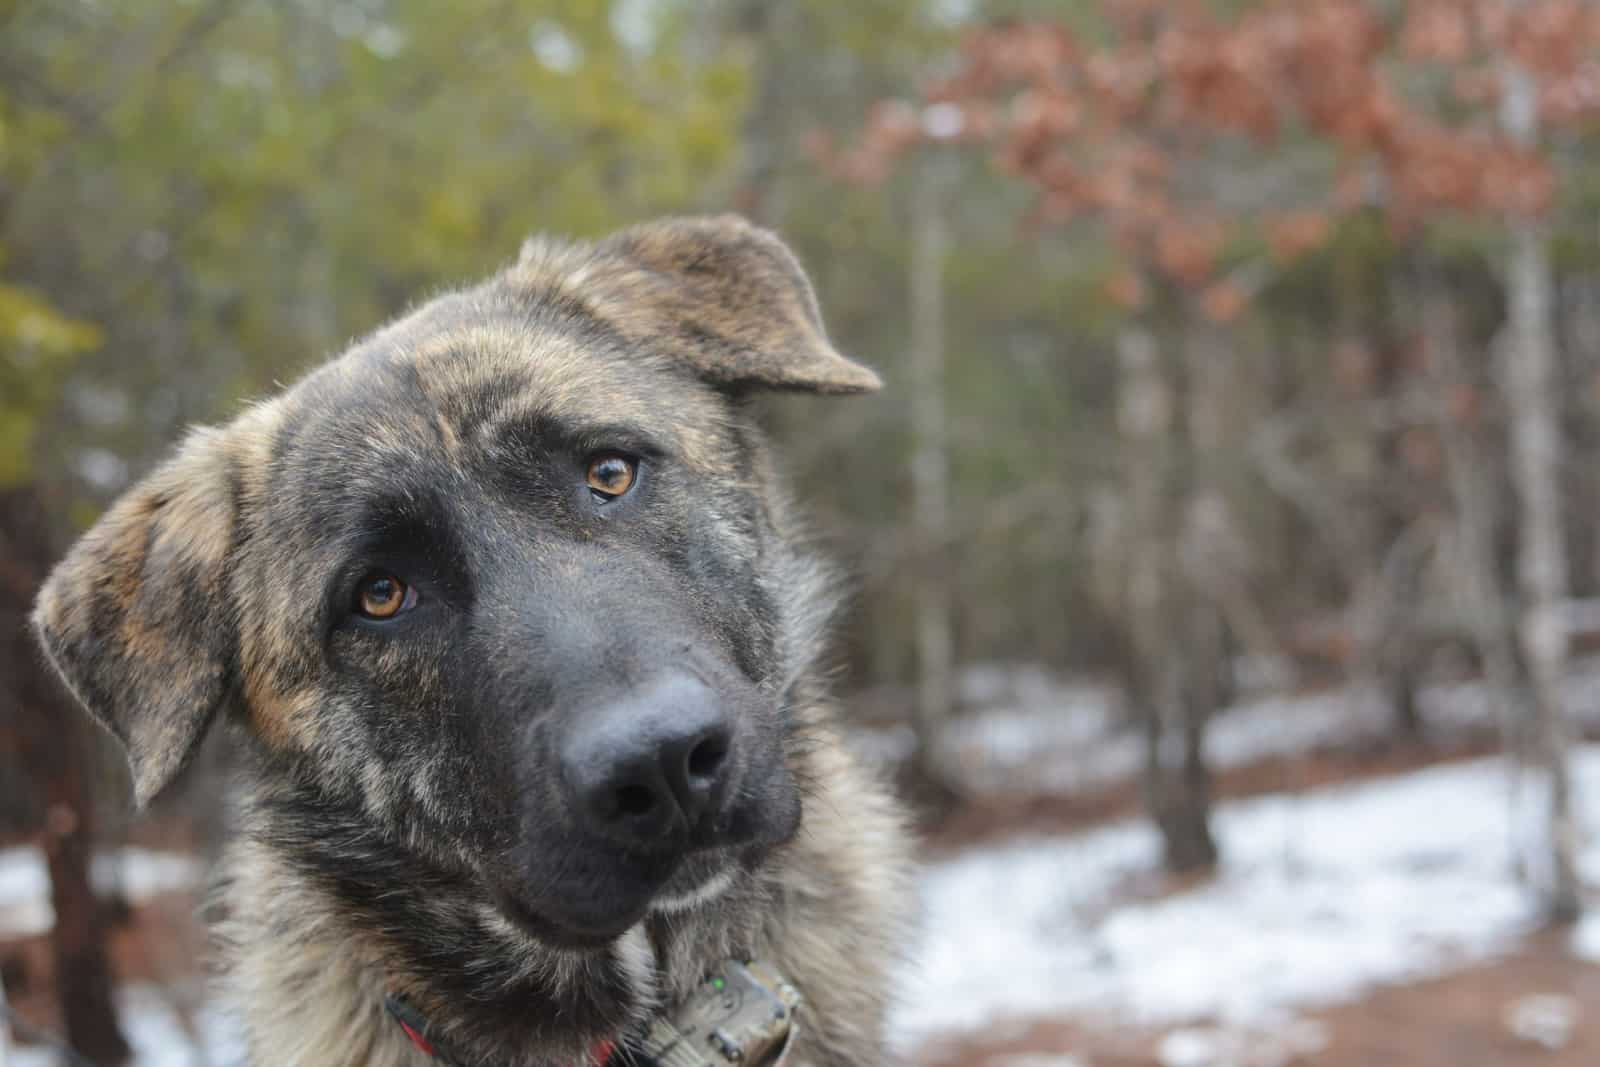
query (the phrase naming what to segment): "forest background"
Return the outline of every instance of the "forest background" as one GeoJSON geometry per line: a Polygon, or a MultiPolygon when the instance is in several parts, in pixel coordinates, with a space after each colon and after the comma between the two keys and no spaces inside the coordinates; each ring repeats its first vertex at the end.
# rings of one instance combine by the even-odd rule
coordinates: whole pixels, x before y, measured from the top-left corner
{"type": "MultiPolygon", "coordinates": [[[[494,270],[534,231],[590,236],[660,214],[736,210],[780,231],[810,268],[833,339],[888,380],[881,395],[843,402],[785,398],[768,412],[788,471],[858,588],[838,648],[851,724],[902,785],[930,832],[988,834],[1063,804],[994,787],[995,743],[972,730],[985,708],[1025,706],[1024,750],[1045,737],[1128,741],[1130,800],[1152,820],[1169,871],[1209,871],[1219,859],[1213,800],[1255,786],[1219,777],[1208,732],[1244,701],[1338,691],[1371,758],[1422,761],[1492,748],[1511,768],[1515,876],[1550,923],[1577,921],[1587,892],[1569,763],[1591,719],[1568,685],[1600,622],[1600,75],[1600,6],[1580,0],[919,0],[285,0],[265,5],[226,0],[5,2],[0,14],[0,824],[9,839],[38,843],[58,879],[86,881],[92,842],[131,834],[120,763],[40,675],[20,620],[49,560],[192,423],[223,419],[427,294],[494,270]],[[1084,724],[1074,701],[1032,700],[1036,679],[1092,681],[1107,697],[1084,724]],[[1429,687],[1478,683],[1484,712],[1460,730],[1429,687]]],[[[61,971],[62,1023],[93,1056],[116,1057],[118,1037],[96,1046],[110,1010],[93,893],[56,900],[58,956],[90,962],[61,971]]],[[[215,847],[222,746],[158,816],[187,848],[215,847]]]]}

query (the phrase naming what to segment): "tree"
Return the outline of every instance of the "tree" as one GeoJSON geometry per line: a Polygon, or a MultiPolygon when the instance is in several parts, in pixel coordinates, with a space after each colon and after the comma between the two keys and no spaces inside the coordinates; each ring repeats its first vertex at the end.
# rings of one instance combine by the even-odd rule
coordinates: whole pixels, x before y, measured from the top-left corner
{"type": "Polygon", "coordinates": [[[34,590],[57,553],[44,525],[47,510],[36,492],[16,488],[0,490],[0,622],[0,739],[7,762],[19,770],[43,815],[39,840],[47,862],[55,920],[51,932],[57,992],[69,1045],[96,1064],[124,1063],[131,1053],[117,1022],[106,945],[106,916],[94,892],[91,873],[95,839],[87,724],[40,660],[26,622],[34,590]]]}
{"type": "MultiPolygon", "coordinates": [[[[59,549],[49,532],[50,507],[30,483],[36,433],[77,358],[97,347],[101,332],[92,325],[67,317],[34,291],[0,277],[0,760],[15,776],[11,788],[28,794],[25,806],[46,857],[55,922],[50,933],[58,996],[70,1044],[97,1063],[122,1064],[131,1052],[118,1025],[106,948],[104,908],[95,896],[90,868],[96,843],[89,739],[82,718],[43,665],[26,622],[35,591],[59,549]]],[[[9,132],[4,94],[0,92],[0,138],[9,132]]]]}
{"type": "MultiPolygon", "coordinates": [[[[1502,349],[1503,377],[1510,419],[1512,468],[1520,502],[1517,583],[1521,601],[1517,631],[1529,679],[1534,763],[1544,785],[1544,847],[1530,844],[1533,871],[1549,915],[1558,922],[1575,922],[1582,910],[1577,862],[1579,835],[1572,806],[1568,750],[1571,736],[1561,691],[1566,672],[1568,637],[1563,611],[1569,594],[1568,563],[1561,518],[1563,449],[1556,385],[1559,369],[1553,331],[1553,279],[1542,221],[1518,211],[1508,219],[1511,247],[1507,265],[1508,313],[1502,349]]],[[[1528,66],[1513,53],[1504,58],[1500,111],[1507,136],[1523,152],[1536,152],[1539,134],[1538,84],[1528,66]]]]}
{"type": "Polygon", "coordinates": [[[946,765],[941,741],[954,704],[954,624],[947,552],[950,533],[948,422],[946,411],[946,263],[951,242],[947,223],[948,161],[931,156],[920,161],[911,216],[912,240],[908,279],[910,330],[911,479],[918,578],[915,591],[915,630],[918,675],[913,719],[917,740],[917,763],[921,785],[935,793],[934,801],[947,803],[960,793],[954,774],[946,765]]]}

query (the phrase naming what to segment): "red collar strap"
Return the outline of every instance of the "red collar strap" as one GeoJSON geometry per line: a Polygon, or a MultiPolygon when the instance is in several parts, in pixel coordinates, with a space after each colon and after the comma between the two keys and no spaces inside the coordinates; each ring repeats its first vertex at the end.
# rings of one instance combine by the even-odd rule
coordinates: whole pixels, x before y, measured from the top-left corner
{"type": "MultiPolygon", "coordinates": [[[[384,1006],[411,1042],[421,1051],[449,1067],[471,1067],[445,1051],[426,1020],[408,1001],[394,994],[385,995],[384,1006]]],[[[608,1067],[616,1051],[616,1045],[609,1040],[597,1043],[590,1055],[588,1062],[580,1067],[608,1067]]]]}

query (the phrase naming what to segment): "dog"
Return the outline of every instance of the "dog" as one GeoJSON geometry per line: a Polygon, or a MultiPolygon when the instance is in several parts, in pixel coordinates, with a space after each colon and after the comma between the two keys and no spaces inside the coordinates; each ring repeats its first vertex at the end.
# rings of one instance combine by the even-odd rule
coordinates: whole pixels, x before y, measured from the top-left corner
{"type": "Polygon", "coordinates": [[[897,804],[849,754],[833,721],[822,662],[839,585],[811,548],[775,472],[752,399],[766,390],[845,395],[878,389],[879,377],[830,346],[807,275],[778,237],[734,216],[654,221],[590,243],[532,238],[515,263],[481,284],[433,298],[222,427],[192,430],[173,456],[119,499],[56,567],[38,596],[33,620],[47,657],[82,704],[127,747],[136,804],[145,805],[178,776],[215,719],[231,723],[240,742],[236,827],[224,856],[217,943],[253,1064],[551,1067],[646,1062],[637,1035],[690,999],[722,961],[762,961],[801,997],[785,1063],[797,1067],[881,1064],[889,977],[908,926],[908,846],[897,804]]]}

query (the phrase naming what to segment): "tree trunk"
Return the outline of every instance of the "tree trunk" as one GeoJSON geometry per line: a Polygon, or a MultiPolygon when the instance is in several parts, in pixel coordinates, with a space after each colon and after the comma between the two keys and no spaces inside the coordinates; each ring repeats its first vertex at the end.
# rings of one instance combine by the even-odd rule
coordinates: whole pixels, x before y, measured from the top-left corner
{"type": "Polygon", "coordinates": [[[1386,700],[1391,710],[1398,738],[1408,744],[1414,744],[1423,740],[1424,726],[1419,700],[1419,682],[1416,662],[1409,655],[1390,665],[1383,673],[1386,700]]]}
{"type": "MultiPolygon", "coordinates": [[[[1568,762],[1570,735],[1561,690],[1567,667],[1568,635],[1563,612],[1568,593],[1568,567],[1562,522],[1562,459],[1557,357],[1552,332],[1552,274],[1544,228],[1536,220],[1521,217],[1510,220],[1511,251],[1507,271],[1508,320],[1500,351],[1502,381],[1509,415],[1511,473],[1519,501],[1517,562],[1518,638],[1529,679],[1533,725],[1532,756],[1546,807],[1541,841],[1531,843],[1530,867],[1552,922],[1574,922],[1582,910],[1576,859],[1578,836],[1572,805],[1568,762]]],[[[1502,119],[1508,134],[1520,145],[1531,148],[1538,137],[1536,87],[1525,69],[1508,64],[1502,119]]]]}
{"type": "Polygon", "coordinates": [[[1423,726],[1417,691],[1423,664],[1421,570],[1428,550],[1417,522],[1416,497],[1402,491],[1412,479],[1400,451],[1405,429],[1379,414],[1386,404],[1404,394],[1407,370],[1394,310],[1406,306],[1405,295],[1373,279],[1369,259],[1344,257],[1340,267],[1339,339],[1335,347],[1337,403],[1332,404],[1333,454],[1339,480],[1354,492],[1349,520],[1354,568],[1344,623],[1354,641],[1347,676],[1357,700],[1378,699],[1393,725],[1389,743],[1412,744],[1422,740],[1423,726]]]}
{"type": "MultiPolygon", "coordinates": [[[[1517,652],[1513,612],[1509,610],[1509,591],[1503,588],[1494,544],[1502,516],[1493,457],[1480,441],[1471,407],[1454,410],[1448,402],[1439,405],[1437,418],[1454,512],[1453,560],[1461,599],[1455,608],[1466,625],[1482,667],[1485,683],[1497,706],[1502,748],[1508,765],[1508,808],[1515,814],[1521,806],[1522,780],[1527,754],[1528,719],[1517,652]]],[[[1448,290],[1430,281],[1423,293],[1421,323],[1434,394],[1441,398],[1471,395],[1477,388],[1459,352],[1454,308],[1448,290]]],[[[1522,847],[1517,836],[1520,819],[1512,817],[1511,853],[1521,867],[1522,847]]]]}
{"type": "Polygon", "coordinates": [[[57,990],[69,1045],[98,1065],[126,1063],[130,1051],[117,1024],[105,945],[105,921],[91,881],[93,803],[89,788],[86,723],[33,652],[25,621],[32,594],[56,553],[42,526],[43,506],[37,495],[24,489],[0,493],[0,556],[7,564],[0,580],[0,709],[18,765],[31,780],[34,795],[44,798],[44,824],[41,843],[47,859],[55,921],[52,934],[57,990]]]}
{"type": "Polygon", "coordinates": [[[1142,670],[1154,672],[1160,687],[1145,721],[1145,770],[1144,793],[1148,811],[1162,837],[1164,864],[1171,873],[1182,874],[1212,869],[1220,855],[1210,823],[1212,778],[1204,756],[1205,730],[1218,705],[1223,629],[1220,616],[1212,605],[1199,598],[1190,598],[1174,644],[1159,664],[1147,664],[1142,670]]]}
{"type": "Polygon", "coordinates": [[[789,41],[795,33],[796,9],[792,0],[746,0],[733,8],[732,22],[736,38],[752,53],[751,68],[756,81],[749,108],[742,121],[739,141],[741,154],[731,198],[735,210],[755,221],[773,226],[781,214],[781,206],[772,202],[781,189],[778,179],[783,161],[788,118],[794,110],[784,91],[789,84],[792,46],[789,41]]]}
{"type": "Polygon", "coordinates": [[[948,494],[949,472],[945,402],[944,268],[949,240],[938,160],[924,160],[915,196],[909,282],[911,343],[910,368],[913,515],[917,573],[914,592],[915,632],[918,671],[915,720],[918,769],[923,784],[947,800],[958,794],[957,783],[942,753],[942,733],[953,709],[953,632],[951,588],[946,557],[950,523],[948,494]]]}
{"type": "Polygon", "coordinates": [[[1175,774],[1173,829],[1167,834],[1168,866],[1178,872],[1214,867],[1219,852],[1210,827],[1212,778],[1203,753],[1206,728],[1231,694],[1229,615],[1244,621],[1257,615],[1247,589],[1243,547],[1239,542],[1228,494],[1229,458],[1226,454],[1230,403],[1237,403],[1230,346],[1210,324],[1190,319],[1181,369],[1183,405],[1183,438],[1176,443],[1175,485],[1168,497],[1183,508],[1174,520],[1174,615],[1180,622],[1173,654],[1180,670],[1177,729],[1182,737],[1182,762],[1175,774]]]}
{"type": "Polygon", "coordinates": [[[56,753],[54,772],[46,783],[50,797],[44,841],[55,921],[51,937],[55,960],[57,989],[69,1045],[98,1065],[124,1064],[130,1051],[118,1028],[105,945],[105,924],[100,903],[94,892],[91,874],[92,846],[92,804],[86,782],[83,737],[71,729],[51,739],[55,749],[74,749],[71,755],[56,753]]]}
{"type": "Polygon", "coordinates": [[[1122,437],[1124,518],[1117,611],[1125,634],[1124,684],[1143,729],[1145,754],[1142,788],[1147,811],[1162,835],[1166,867],[1177,874],[1211,867],[1218,856],[1210,826],[1209,777],[1203,754],[1204,728],[1217,699],[1221,629],[1217,610],[1184,575],[1181,546],[1187,523],[1178,513],[1185,503],[1177,461],[1174,381],[1152,332],[1131,324],[1119,336],[1118,354],[1120,379],[1119,430],[1122,437]]]}

